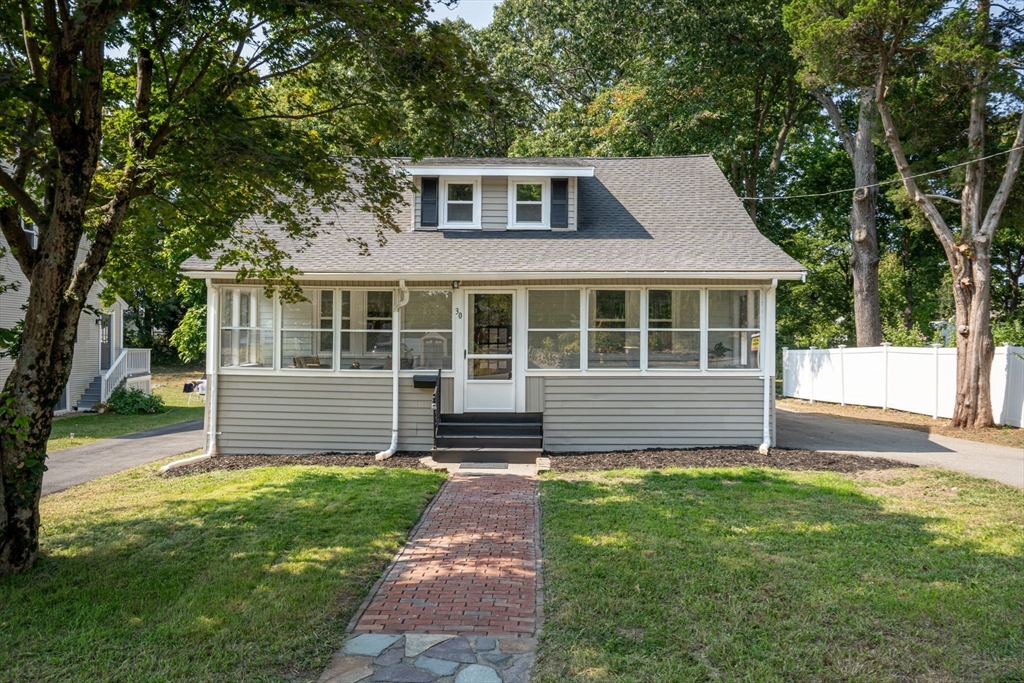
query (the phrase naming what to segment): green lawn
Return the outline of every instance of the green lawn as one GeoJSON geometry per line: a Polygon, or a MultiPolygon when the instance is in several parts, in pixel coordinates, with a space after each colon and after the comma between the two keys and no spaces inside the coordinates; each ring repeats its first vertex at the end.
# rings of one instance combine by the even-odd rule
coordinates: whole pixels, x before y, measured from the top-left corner
{"type": "Polygon", "coordinates": [[[780,681],[1024,681],[1024,494],[1019,490],[945,471],[905,469],[849,476],[750,469],[673,470],[549,476],[541,483],[547,612],[536,681],[690,681],[723,680],[780,681]]]}
{"type": "Polygon", "coordinates": [[[445,476],[426,470],[370,468],[275,467],[158,479],[155,465],[133,469],[43,499],[42,558],[30,573],[0,581],[0,681],[259,681],[314,680],[344,637],[344,627],[445,476]]]}
{"type": "Polygon", "coordinates": [[[202,370],[176,369],[163,371],[155,370],[152,379],[152,391],[163,398],[166,407],[162,413],[143,415],[126,415],[86,413],[59,418],[54,421],[47,450],[53,452],[106,439],[196,419],[202,419],[204,415],[203,405],[196,400],[189,406],[188,395],[182,392],[183,382],[202,376],[202,370]]]}

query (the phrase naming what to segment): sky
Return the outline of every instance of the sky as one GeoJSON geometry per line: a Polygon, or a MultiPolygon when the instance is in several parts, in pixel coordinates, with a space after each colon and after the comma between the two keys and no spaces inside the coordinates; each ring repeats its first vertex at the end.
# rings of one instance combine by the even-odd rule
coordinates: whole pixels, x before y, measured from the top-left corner
{"type": "Polygon", "coordinates": [[[494,8],[499,0],[460,0],[453,9],[449,9],[439,2],[433,2],[431,17],[437,20],[462,18],[475,28],[481,28],[489,24],[493,16],[494,8]]]}

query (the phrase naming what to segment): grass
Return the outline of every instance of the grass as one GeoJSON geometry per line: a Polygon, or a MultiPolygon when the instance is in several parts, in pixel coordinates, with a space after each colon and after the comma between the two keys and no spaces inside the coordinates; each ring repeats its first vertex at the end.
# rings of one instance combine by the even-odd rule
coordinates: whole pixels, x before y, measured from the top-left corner
{"type": "Polygon", "coordinates": [[[885,410],[871,407],[825,403],[818,401],[812,404],[808,401],[789,398],[777,398],[777,405],[782,408],[796,411],[823,414],[875,424],[899,427],[951,437],[992,444],[1024,449],[1024,429],[1007,426],[997,426],[989,428],[968,430],[950,427],[950,420],[942,419],[934,420],[929,416],[889,409],[885,410]]]}
{"type": "Polygon", "coordinates": [[[344,627],[439,486],[444,476],[425,470],[370,468],[273,467],[160,479],[153,464],[108,477],[43,499],[42,558],[29,573],[0,581],[0,681],[268,681],[315,680],[344,637],[344,627]]]}
{"type": "Polygon", "coordinates": [[[48,446],[48,453],[154,428],[202,418],[204,414],[203,405],[195,400],[188,406],[188,395],[182,392],[183,382],[202,376],[202,370],[176,368],[165,370],[155,370],[152,376],[151,385],[153,393],[162,396],[167,407],[164,412],[145,415],[119,415],[111,413],[98,414],[86,413],[59,418],[54,421],[48,446]]]}
{"type": "Polygon", "coordinates": [[[545,563],[546,618],[535,681],[701,681],[710,680],[799,681],[1021,681],[1024,677],[1024,498],[1016,489],[942,470],[904,469],[848,475],[742,468],[714,470],[627,471],[546,476],[541,485],[545,563]]]}

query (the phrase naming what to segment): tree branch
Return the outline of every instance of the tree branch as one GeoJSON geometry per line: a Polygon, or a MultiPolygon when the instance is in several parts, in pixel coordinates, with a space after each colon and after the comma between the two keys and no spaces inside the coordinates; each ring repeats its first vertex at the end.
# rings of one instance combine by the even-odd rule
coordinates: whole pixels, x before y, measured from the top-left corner
{"type": "Polygon", "coordinates": [[[1024,111],[1022,111],[1013,145],[1015,149],[1008,156],[1007,162],[999,188],[993,198],[980,229],[981,234],[991,240],[993,236],[1008,198],[1019,169],[1024,151],[1024,111]]]}
{"type": "Polygon", "coordinates": [[[856,149],[856,141],[855,136],[850,130],[843,119],[840,110],[832,97],[824,89],[818,88],[811,91],[812,94],[828,113],[829,117],[832,122],[849,157],[853,160],[856,149]]]}
{"type": "Polygon", "coordinates": [[[42,227],[48,224],[48,217],[41,211],[36,203],[28,193],[0,166],[0,187],[8,193],[16,202],[21,209],[29,218],[34,223],[38,226],[42,227]]]}

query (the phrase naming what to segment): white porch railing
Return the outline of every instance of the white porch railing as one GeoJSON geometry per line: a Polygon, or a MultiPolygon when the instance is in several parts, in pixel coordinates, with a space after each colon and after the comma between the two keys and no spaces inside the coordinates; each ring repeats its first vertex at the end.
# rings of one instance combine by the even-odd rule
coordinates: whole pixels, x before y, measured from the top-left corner
{"type": "Polygon", "coordinates": [[[141,349],[127,348],[122,350],[109,369],[101,376],[101,401],[106,402],[113,390],[128,378],[137,376],[150,374],[150,349],[141,349]]]}
{"type": "MultiPolygon", "coordinates": [[[[884,345],[880,347],[795,350],[783,349],[783,395],[807,400],[893,409],[945,418],[952,418],[956,391],[956,348],[913,348],[884,345]]],[[[1024,420],[1024,348],[1005,346],[995,348],[991,376],[991,396],[994,420],[999,424],[1021,427],[1024,420]]]]}

